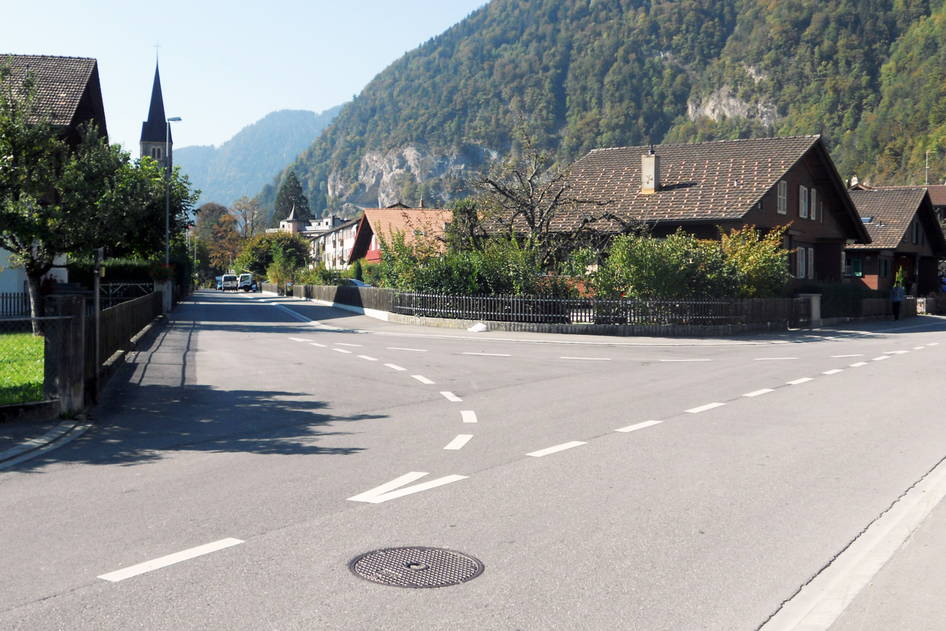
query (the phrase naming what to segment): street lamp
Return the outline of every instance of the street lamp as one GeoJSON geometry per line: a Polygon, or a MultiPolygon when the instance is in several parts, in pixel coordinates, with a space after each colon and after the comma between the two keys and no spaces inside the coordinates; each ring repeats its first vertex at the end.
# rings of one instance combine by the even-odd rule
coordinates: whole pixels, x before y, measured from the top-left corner
{"type": "Polygon", "coordinates": [[[165,267],[169,266],[170,235],[169,228],[170,202],[170,190],[171,162],[171,155],[169,150],[170,144],[170,123],[182,121],[181,117],[168,117],[166,121],[165,165],[166,195],[165,232],[166,249],[165,254],[165,267]]]}

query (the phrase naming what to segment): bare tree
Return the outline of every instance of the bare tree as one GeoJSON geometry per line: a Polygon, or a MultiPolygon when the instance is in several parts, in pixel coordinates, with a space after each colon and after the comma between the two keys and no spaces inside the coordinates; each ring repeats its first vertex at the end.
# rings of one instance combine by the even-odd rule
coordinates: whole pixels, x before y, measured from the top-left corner
{"type": "Polygon", "coordinates": [[[256,198],[251,199],[245,196],[233,203],[232,211],[238,222],[238,228],[243,238],[248,238],[265,231],[266,219],[264,212],[256,198]]]}

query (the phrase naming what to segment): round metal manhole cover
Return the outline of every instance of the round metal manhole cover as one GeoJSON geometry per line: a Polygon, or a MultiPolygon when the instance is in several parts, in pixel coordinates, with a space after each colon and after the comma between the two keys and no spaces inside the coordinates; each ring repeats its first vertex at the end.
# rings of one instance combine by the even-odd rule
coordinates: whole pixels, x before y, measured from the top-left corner
{"type": "Polygon", "coordinates": [[[484,570],[484,564],[474,557],[448,549],[424,547],[399,547],[376,550],[358,556],[349,563],[349,568],[355,575],[375,583],[408,588],[432,588],[456,585],[478,577],[484,570]]]}

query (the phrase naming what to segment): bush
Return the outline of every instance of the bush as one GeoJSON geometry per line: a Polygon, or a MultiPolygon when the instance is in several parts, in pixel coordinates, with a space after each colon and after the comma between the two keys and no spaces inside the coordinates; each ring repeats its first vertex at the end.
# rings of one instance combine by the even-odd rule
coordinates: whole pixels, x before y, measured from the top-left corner
{"type": "Polygon", "coordinates": [[[337,285],[340,281],[340,273],[335,270],[330,270],[320,263],[317,267],[303,270],[296,274],[296,280],[299,284],[316,285],[337,285]]]}
{"type": "Polygon", "coordinates": [[[268,269],[272,264],[277,253],[281,251],[286,259],[284,263],[295,269],[302,267],[307,263],[309,256],[309,244],[304,238],[284,232],[259,234],[249,239],[234,263],[237,273],[248,272],[261,276],[268,275],[268,269]]]}
{"type": "Polygon", "coordinates": [[[754,226],[749,226],[733,229],[727,234],[721,233],[720,245],[726,263],[726,274],[732,278],[737,296],[747,298],[768,297],[777,296],[787,285],[791,277],[788,264],[788,251],[782,247],[783,237],[789,226],[785,225],[771,230],[763,236],[754,226]]]}

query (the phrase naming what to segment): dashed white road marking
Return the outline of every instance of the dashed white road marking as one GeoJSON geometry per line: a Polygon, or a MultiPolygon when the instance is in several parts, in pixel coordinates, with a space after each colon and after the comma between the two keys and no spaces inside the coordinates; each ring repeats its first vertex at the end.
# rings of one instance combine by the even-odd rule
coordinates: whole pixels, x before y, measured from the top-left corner
{"type": "Polygon", "coordinates": [[[821,372],[824,375],[832,375],[837,374],[843,372],[843,369],[832,369],[821,372]]]}
{"type": "Polygon", "coordinates": [[[351,343],[337,342],[336,344],[337,346],[356,347],[363,347],[363,344],[351,343]]]}
{"type": "Polygon", "coordinates": [[[386,363],[383,365],[394,370],[399,371],[406,371],[406,368],[400,366],[396,364],[390,363],[386,363]]]}
{"type": "Polygon", "coordinates": [[[856,362],[849,365],[850,367],[855,368],[863,367],[863,366],[867,365],[867,362],[861,361],[860,362],[856,362]]]}
{"type": "Polygon", "coordinates": [[[462,410],[460,413],[462,422],[470,424],[473,423],[477,423],[478,421],[475,411],[469,410],[462,410]]]}
{"type": "Polygon", "coordinates": [[[352,351],[346,349],[338,348],[332,348],[333,351],[345,354],[352,354],[352,351]]]}
{"type": "Polygon", "coordinates": [[[712,359],[696,358],[690,359],[663,359],[659,360],[660,362],[673,363],[698,362],[708,362],[713,361],[712,359]]]}
{"type": "Polygon", "coordinates": [[[378,359],[374,357],[365,355],[358,355],[357,357],[368,361],[372,361],[373,362],[378,361],[378,359]]]}
{"type": "Polygon", "coordinates": [[[873,361],[880,361],[889,359],[892,357],[889,355],[882,355],[877,357],[873,358],[873,361]]]}
{"type": "Polygon", "coordinates": [[[586,444],[586,442],[580,441],[571,441],[525,454],[529,456],[538,458],[586,444]]]}
{"type": "Polygon", "coordinates": [[[411,375],[411,377],[423,384],[427,385],[431,385],[435,383],[435,382],[421,375],[411,375]]]}
{"type": "Polygon", "coordinates": [[[860,357],[864,355],[860,353],[859,353],[855,354],[850,354],[832,355],[831,358],[847,358],[860,357]]]}
{"type": "Polygon", "coordinates": [[[883,353],[887,354],[896,355],[900,355],[909,353],[909,351],[907,350],[894,350],[892,351],[886,351],[883,353]]]}
{"type": "Polygon", "coordinates": [[[627,433],[640,430],[657,425],[662,423],[662,421],[650,420],[619,428],[614,431],[618,432],[627,433]]]}
{"type": "Polygon", "coordinates": [[[445,397],[448,401],[453,402],[462,402],[462,399],[456,395],[452,392],[448,391],[441,391],[440,394],[445,397]]]}
{"type": "Polygon", "coordinates": [[[725,405],[725,403],[719,402],[713,402],[700,406],[699,406],[685,410],[688,413],[692,414],[696,414],[713,409],[720,407],[725,405]]]}
{"type": "Polygon", "coordinates": [[[766,357],[754,358],[754,361],[776,361],[795,360],[800,359],[797,357],[784,356],[780,357],[766,357]]]}
{"type": "Polygon", "coordinates": [[[919,346],[917,346],[913,347],[913,350],[921,350],[925,348],[924,344],[919,346]]]}
{"type": "Polygon", "coordinates": [[[447,450],[460,450],[472,439],[473,435],[471,434],[459,434],[442,449],[447,450]]]}
{"type": "Polygon", "coordinates": [[[309,344],[315,347],[324,348],[326,348],[326,345],[316,342],[309,342],[309,344]]]}
{"type": "Polygon", "coordinates": [[[461,352],[462,355],[476,356],[497,357],[511,357],[511,354],[501,353],[496,353],[474,352],[461,352]]]}
{"type": "Polygon", "coordinates": [[[787,385],[799,385],[814,380],[810,377],[803,377],[790,381],[786,382],[787,385]]]}
{"type": "Polygon", "coordinates": [[[765,388],[757,390],[741,395],[744,397],[751,398],[763,395],[769,393],[774,392],[773,388],[765,388]]]}
{"type": "Polygon", "coordinates": [[[292,341],[301,342],[312,342],[312,340],[307,338],[289,337],[288,339],[292,341]]]}
{"type": "Polygon", "coordinates": [[[939,345],[939,342],[930,342],[926,345],[929,346],[935,346],[939,345]]]}
{"type": "Polygon", "coordinates": [[[568,356],[563,356],[559,359],[570,360],[598,361],[611,361],[611,358],[603,357],[590,357],[568,356]]]}
{"type": "Polygon", "coordinates": [[[98,576],[98,578],[111,582],[118,582],[142,574],[230,547],[243,543],[243,540],[232,538],[226,538],[220,540],[161,557],[98,576]]]}
{"type": "Polygon", "coordinates": [[[391,481],[354,496],[346,498],[350,501],[370,503],[376,504],[437,487],[467,478],[469,476],[457,475],[449,475],[409,486],[403,486],[430,474],[426,472],[410,472],[391,481]]]}
{"type": "Polygon", "coordinates": [[[428,349],[423,349],[403,347],[387,347],[388,350],[394,350],[412,352],[428,352],[428,349]]]}

